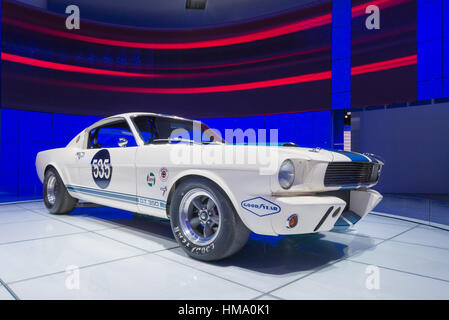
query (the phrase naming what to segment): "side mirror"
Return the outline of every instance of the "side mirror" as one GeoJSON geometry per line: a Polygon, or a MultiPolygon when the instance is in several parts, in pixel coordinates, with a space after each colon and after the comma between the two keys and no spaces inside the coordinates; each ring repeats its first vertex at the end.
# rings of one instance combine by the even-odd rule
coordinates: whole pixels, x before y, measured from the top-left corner
{"type": "Polygon", "coordinates": [[[125,138],[119,138],[119,142],[118,143],[119,147],[126,147],[128,144],[128,140],[125,138]]]}

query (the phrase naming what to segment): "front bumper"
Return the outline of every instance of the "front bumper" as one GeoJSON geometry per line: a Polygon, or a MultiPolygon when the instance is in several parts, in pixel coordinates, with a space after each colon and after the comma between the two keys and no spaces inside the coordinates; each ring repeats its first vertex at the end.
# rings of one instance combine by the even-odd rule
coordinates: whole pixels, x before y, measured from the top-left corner
{"type": "Polygon", "coordinates": [[[350,227],[358,222],[378,205],[383,198],[381,194],[374,190],[357,191],[351,191],[349,208],[343,212],[335,225],[337,227],[350,227]]]}
{"type": "Polygon", "coordinates": [[[280,197],[274,197],[270,200],[278,204],[283,209],[277,214],[271,215],[271,222],[272,228],[275,234],[283,235],[312,233],[331,230],[334,226],[342,224],[351,225],[357,222],[370,212],[381,201],[382,197],[376,190],[351,190],[350,195],[349,204],[344,200],[338,197],[332,196],[322,196],[318,195],[310,196],[280,197]],[[298,216],[298,222],[296,226],[292,228],[288,228],[288,218],[295,214],[298,216]]]}

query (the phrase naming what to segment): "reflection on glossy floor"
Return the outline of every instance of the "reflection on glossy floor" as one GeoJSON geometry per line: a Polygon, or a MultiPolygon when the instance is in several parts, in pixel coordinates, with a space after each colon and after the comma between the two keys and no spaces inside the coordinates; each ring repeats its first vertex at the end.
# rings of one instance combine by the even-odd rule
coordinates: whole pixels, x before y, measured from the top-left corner
{"type": "Polygon", "coordinates": [[[415,223],[374,215],[370,215],[353,230],[287,237],[266,237],[252,234],[249,242],[241,252],[227,260],[216,263],[202,263],[186,257],[173,238],[168,222],[109,208],[78,208],[70,215],[55,216],[48,214],[41,202],[0,205],[0,299],[219,299],[449,299],[449,232],[415,223]]]}

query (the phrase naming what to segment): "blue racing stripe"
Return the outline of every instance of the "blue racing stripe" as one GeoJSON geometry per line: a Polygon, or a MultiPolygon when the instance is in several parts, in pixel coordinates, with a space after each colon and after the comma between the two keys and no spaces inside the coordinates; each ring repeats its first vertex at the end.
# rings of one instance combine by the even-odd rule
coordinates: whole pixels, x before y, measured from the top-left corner
{"type": "Polygon", "coordinates": [[[359,153],[346,151],[342,150],[336,150],[330,149],[329,151],[335,152],[343,155],[349,158],[351,161],[356,162],[372,162],[371,158],[359,153]]]}
{"type": "Polygon", "coordinates": [[[165,210],[166,206],[166,201],[158,199],[143,197],[111,191],[95,189],[86,187],[78,186],[67,185],[66,187],[68,190],[97,196],[118,201],[126,202],[133,204],[137,204],[162,210],[165,210]]]}
{"type": "Polygon", "coordinates": [[[72,190],[78,192],[90,194],[114,199],[133,203],[137,203],[137,197],[135,196],[108,191],[89,188],[85,187],[77,186],[67,186],[67,189],[72,190]]]}

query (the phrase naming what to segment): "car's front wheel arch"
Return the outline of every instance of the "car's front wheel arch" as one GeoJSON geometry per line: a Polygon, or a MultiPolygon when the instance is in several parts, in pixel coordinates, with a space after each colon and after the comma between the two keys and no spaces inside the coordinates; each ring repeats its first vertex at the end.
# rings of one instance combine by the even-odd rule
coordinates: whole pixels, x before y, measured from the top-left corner
{"type": "Polygon", "coordinates": [[[187,174],[177,179],[170,189],[167,199],[167,205],[166,209],[167,217],[170,217],[170,207],[175,189],[182,183],[189,180],[194,179],[203,179],[211,183],[223,193],[227,198],[227,199],[232,205],[235,211],[237,209],[235,200],[230,196],[228,188],[222,186],[209,177],[203,175],[195,174],[187,174]]]}

